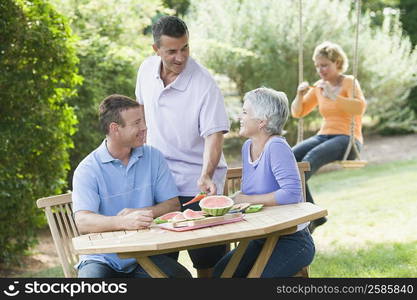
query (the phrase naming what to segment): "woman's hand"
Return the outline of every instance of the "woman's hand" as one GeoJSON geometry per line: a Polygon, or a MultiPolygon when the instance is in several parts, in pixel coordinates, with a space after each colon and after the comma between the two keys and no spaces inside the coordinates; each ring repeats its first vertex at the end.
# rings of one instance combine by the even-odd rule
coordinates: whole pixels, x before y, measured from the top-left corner
{"type": "Polygon", "coordinates": [[[233,197],[234,203],[243,203],[248,202],[247,195],[244,194],[240,191],[236,193],[233,197]]]}
{"type": "Polygon", "coordinates": [[[317,86],[321,88],[323,92],[323,96],[324,96],[332,100],[336,100],[337,96],[337,95],[333,86],[327,81],[325,81],[321,80],[318,84],[317,86]]]}
{"type": "Polygon", "coordinates": [[[303,82],[301,83],[300,83],[297,89],[297,93],[298,93],[302,95],[303,95],[308,91],[309,87],[309,83],[307,82],[303,82]]]}

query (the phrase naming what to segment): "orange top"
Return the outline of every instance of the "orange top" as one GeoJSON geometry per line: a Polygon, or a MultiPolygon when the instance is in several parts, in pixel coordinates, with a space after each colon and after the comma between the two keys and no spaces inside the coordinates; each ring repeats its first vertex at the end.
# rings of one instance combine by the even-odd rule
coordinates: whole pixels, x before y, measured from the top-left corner
{"type": "Polygon", "coordinates": [[[319,112],[323,118],[323,122],[319,131],[317,134],[323,134],[327,135],[338,134],[343,134],[350,135],[350,129],[352,116],[355,115],[354,119],[355,121],[354,135],[356,139],[363,143],[362,128],[362,115],[364,114],[366,107],[366,102],[358,81],[356,81],[355,98],[352,98],[353,76],[345,76],[336,100],[332,100],[324,96],[321,88],[317,87],[310,88],[310,89],[304,96],[302,102],[302,110],[300,114],[296,115],[293,114],[293,117],[303,117],[307,115],[318,105],[319,109],[319,112]]]}

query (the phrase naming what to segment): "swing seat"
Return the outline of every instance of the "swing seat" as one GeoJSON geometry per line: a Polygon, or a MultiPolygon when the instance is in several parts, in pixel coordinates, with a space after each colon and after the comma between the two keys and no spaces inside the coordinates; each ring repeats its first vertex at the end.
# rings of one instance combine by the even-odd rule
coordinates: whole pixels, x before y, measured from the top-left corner
{"type": "Polygon", "coordinates": [[[339,161],[335,161],[334,163],[341,166],[341,167],[346,168],[352,169],[361,168],[365,166],[368,162],[364,160],[341,160],[339,161]]]}

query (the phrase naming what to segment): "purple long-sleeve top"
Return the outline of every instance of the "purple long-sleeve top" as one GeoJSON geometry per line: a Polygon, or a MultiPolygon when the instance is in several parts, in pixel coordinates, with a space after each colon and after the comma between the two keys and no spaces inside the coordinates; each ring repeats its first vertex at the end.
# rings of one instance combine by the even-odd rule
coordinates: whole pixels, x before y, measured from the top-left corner
{"type": "Polygon", "coordinates": [[[241,189],[242,193],[249,195],[264,194],[274,192],[276,203],[280,205],[297,203],[302,202],[302,192],[301,179],[298,170],[297,164],[293,152],[284,137],[271,137],[265,145],[264,150],[261,155],[256,161],[252,162],[250,155],[250,149],[252,142],[250,139],[245,142],[242,148],[243,171],[241,189]]]}

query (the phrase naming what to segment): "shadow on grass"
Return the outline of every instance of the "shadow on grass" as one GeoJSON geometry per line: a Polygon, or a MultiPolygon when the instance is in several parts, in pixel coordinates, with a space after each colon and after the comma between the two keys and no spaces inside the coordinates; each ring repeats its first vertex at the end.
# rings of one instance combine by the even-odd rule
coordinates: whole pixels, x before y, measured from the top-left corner
{"type": "Polygon", "coordinates": [[[365,278],[380,277],[385,278],[390,277],[392,278],[417,277],[417,241],[413,241],[408,243],[380,243],[368,245],[366,248],[356,249],[337,248],[327,253],[317,253],[310,270],[310,277],[326,277],[349,278],[365,278]]]}
{"type": "Polygon", "coordinates": [[[64,276],[63,270],[62,270],[61,266],[57,266],[55,267],[49,268],[37,271],[38,272],[29,272],[25,273],[18,277],[35,278],[63,278],[64,276]]]}

